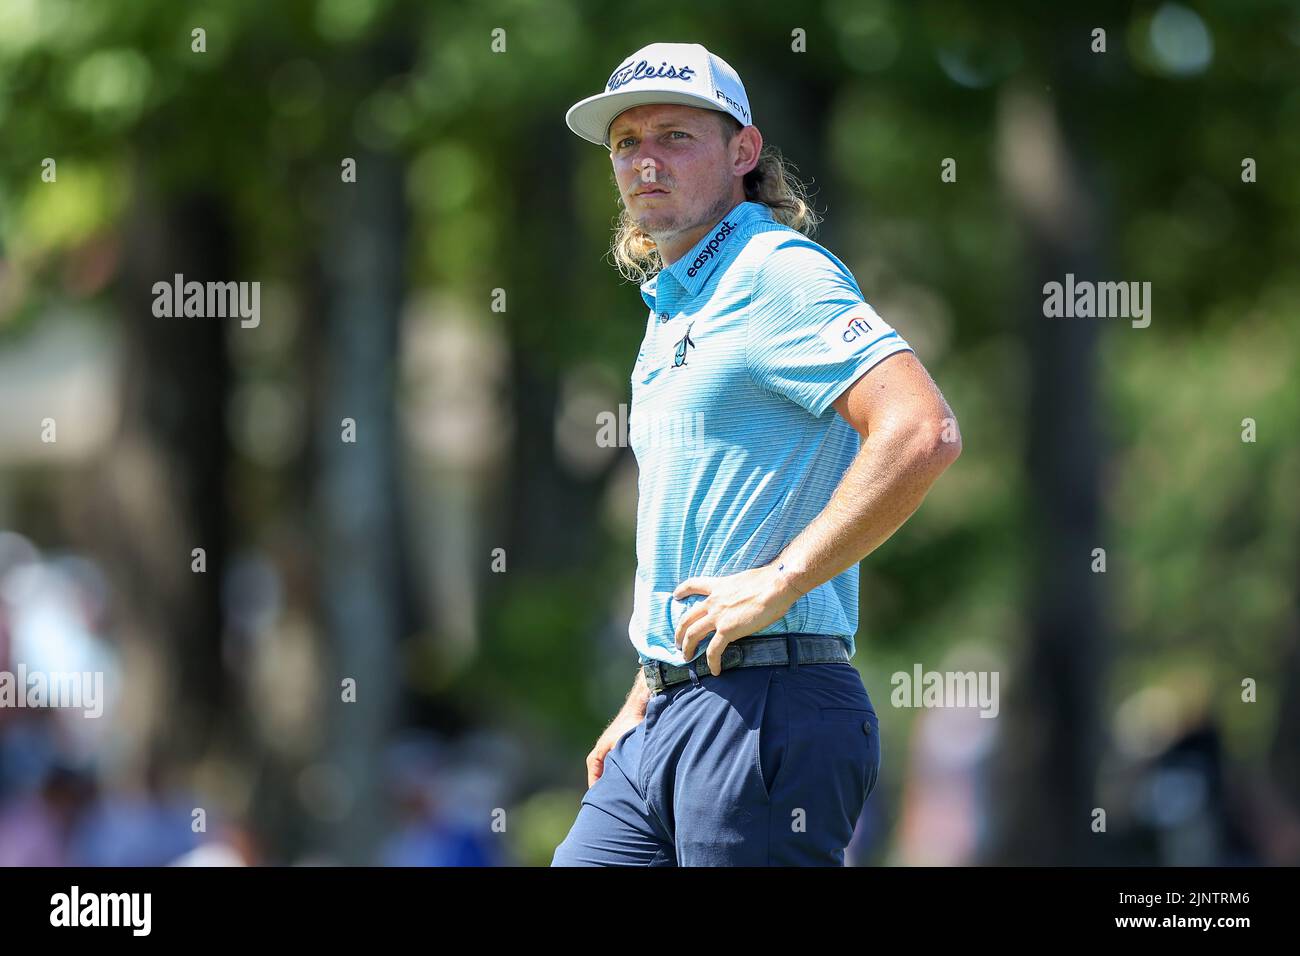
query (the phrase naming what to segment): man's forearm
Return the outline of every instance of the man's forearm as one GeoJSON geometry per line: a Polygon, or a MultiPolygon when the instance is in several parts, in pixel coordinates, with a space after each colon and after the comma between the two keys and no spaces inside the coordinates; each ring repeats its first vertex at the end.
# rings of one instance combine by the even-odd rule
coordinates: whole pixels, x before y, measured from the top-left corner
{"type": "Polygon", "coordinates": [[[651,694],[645,681],[644,672],[639,668],[625,703],[620,713],[632,713],[641,715],[645,714],[651,694]]]}
{"type": "Polygon", "coordinates": [[[883,543],[916,511],[932,484],[958,455],[961,441],[946,441],[953,419],[942,422],[872,432],[865,440],[825,508],[783,551],[775,563],[783,568],[784,581],[803,595],[853,566],[883,543]]]}

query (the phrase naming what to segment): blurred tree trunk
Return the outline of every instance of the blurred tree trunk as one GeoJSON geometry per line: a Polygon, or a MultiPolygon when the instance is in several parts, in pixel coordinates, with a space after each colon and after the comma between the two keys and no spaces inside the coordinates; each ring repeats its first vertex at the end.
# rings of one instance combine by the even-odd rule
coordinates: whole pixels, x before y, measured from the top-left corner
{"type": "Polygon", "coordinates": [[[322,244],[320,270],[323,325],[317,441],[316,512],[320,560],[320,601],[331,679],[327,692],[328,738],[321,775],[314,777],[325,827],[324,842],[335,858],[349,865],[373,864],[386,821],[384,754],[395,724],[402,687],[395,653],[405,625],[400,495],[397,465],[396,365],[400,314],[405,292],[406,236],[402,168],[390,155],[359,154],[357,182],[339,185],[322,244]],[[342,681],[355,680],[355,702],[342,702],[342,681]],[[355,443],[343,441],[343,419],[355,421],[355,443]]]}
{"type": "MultiPolygon", "coordinates": [[[[130,228],[124,230],[124,260],[116,295],[125,333],[121,428],[88,514],[87,533],[96,551],[113,557],[104,563],[122,595],[126,637],[154,656],[155,672],[124,693],[143,697],[149,685],[158,697],[140,705],[150,710],[148,756],[169,765],[190,766],[213,748],[220,721],[233,706],[221,649],[223,626],[221,587],[227,563],[230,513],[226,483],[231,458],[225,419],[231,376],[225,337],[234,318],[154,317],[152,285],[181,273],[186,281],[233,280],[235,240],[219,199],[193,193],[160,210],[151,204],[152,194],[139,190],[130,228]],[[204,549],[206,572],[191,571],[192,548],[204,549]]],[[[147,168],[138,181],[152,181],[147,168]]]]}
{"type": "MultiPolygon", "coordinates": [[[[593,478],[581,478],[567,471],[557,454],[555,438],[562,374],[583,360],[581,337],[573,335],[569,303],[575,312],[582,308],[582,288],[572,261],[577,252],[565,240],[578,234],[571,193],[572,177],[555,174],[569,163],[567,135],[549,115],[537,119],[524,140],[535,146],[518,154],[526,165],[512,171],[511,181],[517,183],[516,255],[502,260],[499,285],[507,290],[507,310],[503,325],[508,345],[516,439],[510,461],[506,505],[508,512],[505,540],[509,569],[565,569],[584,566],[596,559],[600,491],[611,473],[608,468],[593,478]]],[[[628,314],[644,319],[644,306],[634,288],[629,288],[628,314]]],[[[491,574],[485,586],[490,597],[499,581],[491,574]]],[[[596,421],[591,422],[592,443],[596,441],[596,421]]]]}
{"type": "Polygon", "coordinates": [[[1102,735],[1099,708],[1102,647],[1097,576],[1091,569],[1093,548],[1104,547],[1099,522],[1099,447],[1094,419],[1097,319],[1044,317],[1042,289],[1048,281],[1064,282],[1067,271],[1082,279],[1098,279],[1098,203],[1084,186],[1077,157],[1067,145],[1059,108],[1047,94],[1008,88],[999,103],[998,145],[1000,173],[1023,233],[1027,259],[1022,310],[1029,361],[1027,464],[1031,528],[1028,644],[1016,666],[996,787],[993,856],[998,863],[1083,865],[1096,860],[1102,839],[1090,829],[1102,735]]]}
{"type": "MultiPolygon", "coordinates": [[[[1295,742],[1295,728],[1300,725],[1300,587],[1298,587],[1296,605],[1288,634],[1280,649],[1281,664],[1275,685],[1279,700],[1275,725],[1276,729],[1269,753],[1270,773],[1293,816],[1300,817],[1300,749],[1295,742]]],[[[1257,700],[1265,700],[1271,681],[1266,680],[1267,675],[1241,675],[1255,677],[1257,700]]],[[[1239,695],[1244,691],[1238,686],[1234,692],[1239,695]]]]}

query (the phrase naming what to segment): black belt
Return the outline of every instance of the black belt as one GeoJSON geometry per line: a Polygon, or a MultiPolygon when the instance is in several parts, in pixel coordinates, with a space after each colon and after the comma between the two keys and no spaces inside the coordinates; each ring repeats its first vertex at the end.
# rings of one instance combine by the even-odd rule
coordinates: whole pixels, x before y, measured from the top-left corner
{"type": "MultiPolygon", "coordinates": [[[[792,663],[790,649],[794,651],[793,664],[807,664],[849,662],[849,656],[845,640],[838,637],[809,634],[779,634],[743,638],[727,646],[722,653],[722,670],[743,667],[788,665],[792,663]]],[[[652,693],[662,692],[666,687],[689,680],[692,671],[698,677],[711,676],[706,651],[687,665],[668,664],[658,661],[643,663],[642,670],[648,687],[652,693]]]]}

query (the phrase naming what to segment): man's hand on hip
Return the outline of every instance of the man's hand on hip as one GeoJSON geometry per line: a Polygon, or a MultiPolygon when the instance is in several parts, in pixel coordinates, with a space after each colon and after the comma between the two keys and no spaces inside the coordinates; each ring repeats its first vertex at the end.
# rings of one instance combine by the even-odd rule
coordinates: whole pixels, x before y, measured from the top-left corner
{"type": "Polygon", "coordinates": [[[675,641],[687,661],[691,660],[700,642],[713,633],[707,654],[710,671],[715,677],[722,672],[722,652],[728,644],[763,629],[781,618],[802,594],[790,583],[789,577],[775,563],[727,576],[687,578],[674,590],[673,597],[680,600],[690,595],[704,595],[705,599],[696,603],[680,620],[675,633],[675,641]]]}

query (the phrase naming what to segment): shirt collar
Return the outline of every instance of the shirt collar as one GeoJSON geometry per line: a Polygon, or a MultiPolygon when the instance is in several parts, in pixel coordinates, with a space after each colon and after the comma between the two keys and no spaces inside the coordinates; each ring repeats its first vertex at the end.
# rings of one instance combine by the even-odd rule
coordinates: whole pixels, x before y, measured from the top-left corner
{"type": "Polygon", "coordinates": [[[737,234],[755,222],[773,219],[771,210],[766,204],[744,201],[735,206],[684,255],[641,285],[641,292],[649,308],[655,309],[660,285],[666,277],[688,297],[698,294],[714,271],[726,260],[732,259],[743,243],[737,234]]]}

